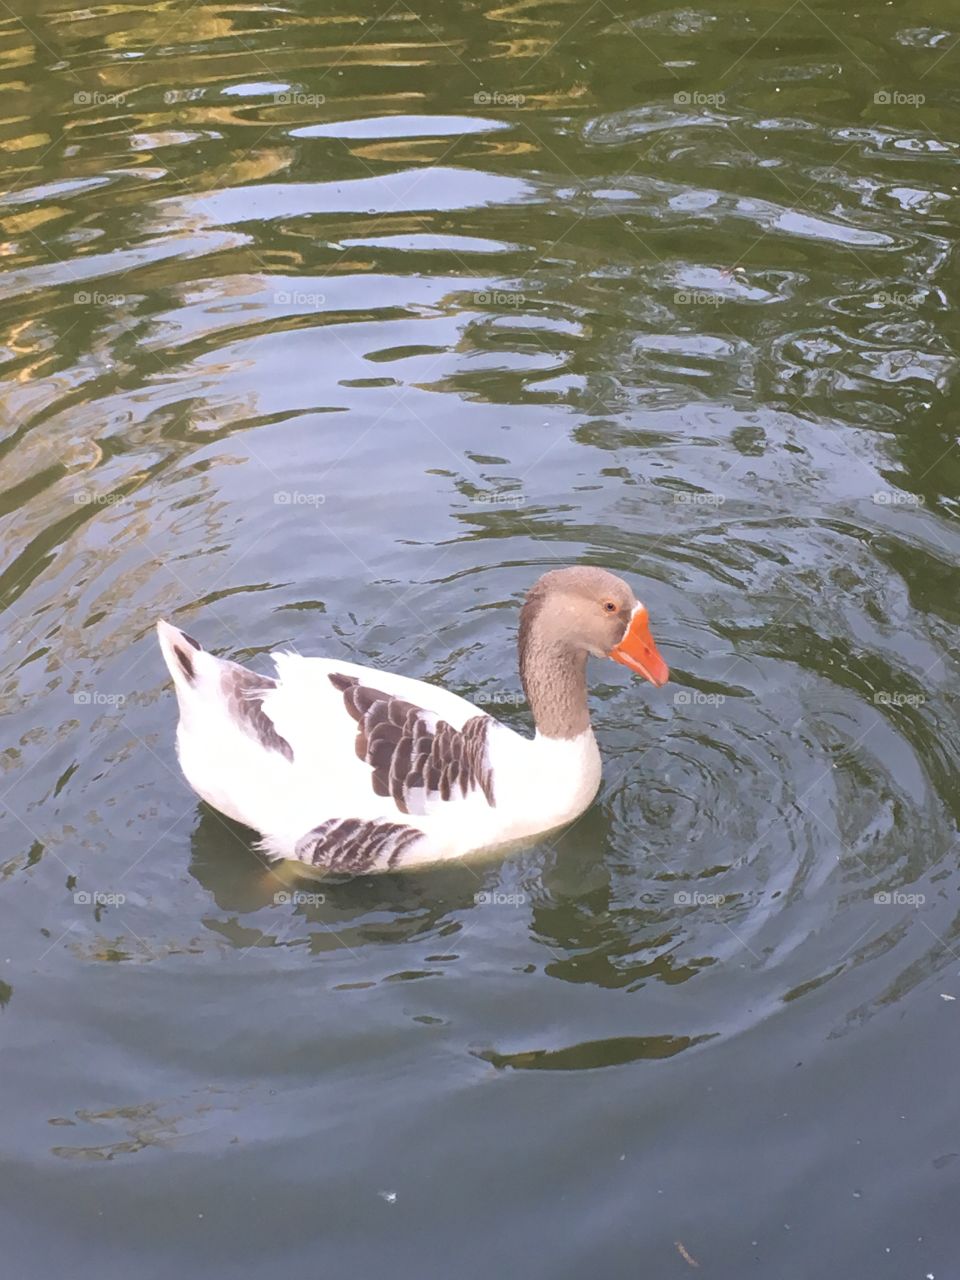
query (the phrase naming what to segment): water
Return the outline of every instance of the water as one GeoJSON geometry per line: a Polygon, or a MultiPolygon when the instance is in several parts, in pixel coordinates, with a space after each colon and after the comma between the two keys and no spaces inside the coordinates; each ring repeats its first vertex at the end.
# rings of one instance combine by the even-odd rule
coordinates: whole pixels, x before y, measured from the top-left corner
{"type": "Polygon", "coordinates": [[[756,1275],[877,1279],[955,1275],[958,1132],[951,1101],[959,1012],[957,635],[960,538],[954,263],[958,219],[957,18],[947,5],[681,7],[459,3],[343,10],[306,0],[263,6],[151,3],[78,9],[19,0],[3,12],[3,622],[2,976],[4,1241],[15,1276],[255,1278],[280,1265],[323,1275],[531,1276],[756,1275]],[[285,902],[240,829],[201,809],[175,768],[173,698],[151,629],[158,615],[180,622],[211,648],[264,670],[271,647],[330,654],[447,683],[523,726],[513,642],[518,600],[543,568],[582,560],[624,573],[647,604],[674,683],[658,691],[610,664],[592,668],[592,706],[606,766],[599,801],[570,831],[515,856],[372,880],[289,884],[285,902]]]}

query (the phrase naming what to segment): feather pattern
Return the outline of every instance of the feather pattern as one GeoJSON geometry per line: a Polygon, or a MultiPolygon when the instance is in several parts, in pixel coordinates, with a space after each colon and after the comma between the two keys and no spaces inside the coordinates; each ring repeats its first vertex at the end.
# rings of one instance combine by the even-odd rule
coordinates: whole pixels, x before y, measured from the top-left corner
{"type": "Polygon", "coordinates": [[[296,843],[294,853],[296,858],[314,866],[354,874],[395,868],[405,851],[423,838],[422,833],[415,828],[381,819],[369,821],[351,818],[329,820],[312,829],[296,843]]]}
{"type": "Polygon", "coordinates": [[[457,789],[462,798],[479,788],[491,808],[495,806],[493,778],[487,754],[487,732],[494,722],[486,715],[475,715],[457,731],[446,721],[404,699],[361,684],[358,677],[331,672],[330,683],[344,695],[344,705],[358,725],[355,748],[358,758],[371,766],[373,791],[379,796],[391,796],[400,813],[428,813],[431,800],[451,801],[457,789]]]}

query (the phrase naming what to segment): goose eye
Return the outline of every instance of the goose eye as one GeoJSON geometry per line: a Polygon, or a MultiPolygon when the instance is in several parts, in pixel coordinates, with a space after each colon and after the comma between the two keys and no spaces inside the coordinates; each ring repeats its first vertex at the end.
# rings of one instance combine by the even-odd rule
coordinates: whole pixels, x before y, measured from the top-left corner
{"type": "Polygon", "coordinates": [[[604,602],[603,609],[609,613],[615,612],[617,607],[614,601],[609,601],[604,602]]]}

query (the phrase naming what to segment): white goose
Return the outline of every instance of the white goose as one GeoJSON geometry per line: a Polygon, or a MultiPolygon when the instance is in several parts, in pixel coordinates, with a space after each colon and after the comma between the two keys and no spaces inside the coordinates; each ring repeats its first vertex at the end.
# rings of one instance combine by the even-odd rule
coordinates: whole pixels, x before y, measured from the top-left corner
{"type": "Polygon", "coordinates": [[[520,675],[537,730],[532,740],[516,733],[456,694],[422,681],[338,660],[275,652],[276,678],[263,676],[204,651],[196,641],[163,620],[157,623],[160,645],[176,689],[180,713],[177,741],[181,769],[194,791],[215,808],[260,833],[265,853],[352,873],[388,870],[450,858],[535,836],[571,821],[588,807],[599,787],[601,764],[587,705],[586,660],[589,655],[614,659],[661,686],[670,674],[651,637],[647,611],[622,579],[600,568],[574,567],[547,572],[529,591],[521,612],[518,642],[520,675]]]}

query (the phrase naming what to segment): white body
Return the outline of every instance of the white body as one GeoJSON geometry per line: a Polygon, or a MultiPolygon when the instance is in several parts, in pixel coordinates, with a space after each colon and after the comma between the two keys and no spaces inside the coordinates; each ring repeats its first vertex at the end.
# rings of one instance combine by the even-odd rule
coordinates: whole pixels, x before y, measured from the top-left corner
{"type": "Polygon", "coordinates": [[[175,683],[181,713],[176,742],[183,774],[196,793],[218,810],[261,833],[265,852],[294,858],[297,842],[316,826],[330,819],[390,820],[421,831],[425,838],[412,844],[399,865],[430,862],[525,839],[565,824],[584,811],[597,792],[601,769],[599,752],[591,729],[572,739],[526,738],[493,721],[486,742],[495,803],[492,807],[479,787],[462,796],[458,787],[450,800],[431,797],[425,814],[402,813],[391,796],[378,796],[372,786],[372,768],[356,754],[357,724],[345,708],[343,694],[329,681],[330,674],[358,677],[363,685],[398,696],[443,718],[455,729],[483,712],[458,695],[421,681],[338,660],[274,653],[278,685],[263,696],[262,710],[292,750],[293,760],[264,746],[239,726],[221,692],[222,661],[205,651],[188,649],[196,678],[185,680],[172,648],[175,641],[183,645],[180,631],[162,622],[158,626],[162,649],[175,683]]]}

